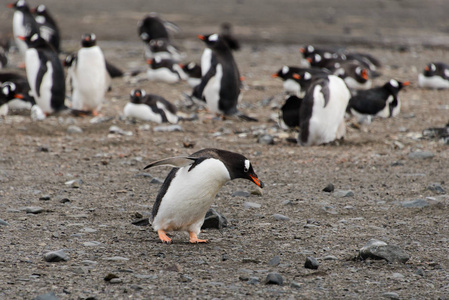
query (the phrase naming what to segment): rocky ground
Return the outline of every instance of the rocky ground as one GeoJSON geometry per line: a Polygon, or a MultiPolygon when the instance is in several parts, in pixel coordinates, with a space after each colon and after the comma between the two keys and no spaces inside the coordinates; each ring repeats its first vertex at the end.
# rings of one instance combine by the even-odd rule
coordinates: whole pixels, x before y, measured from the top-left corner
{"type": "MultiPolygon", "coordinates": [[[[182,131],[165,132],[156,124],[122,120],[120,116],[131,89],[139,87],[163,96],[178,105],[183,113],[190,114],[181,95],[190,90],[185,83],[171,85],[146,81],[144,77],[114,79],[112,91],[108,93],[103,118],[56,116],[34,123],[26,113],[8,116],[0,121],[0,245],[0,299],[30,299],[50,292],[60,299],[243,298],[367,299],[371,298],[412,299],[449,299],[449,228],[447,224],[449,163],[448,145],[422,136],[423,129],[443,126],[448,122],[449,103],[447,91],[422,90],[417,87],[417,75],[430,60],[449,62],[449,56],[443,43],[435,47],[419,46],[424,34],[410,25],[402,27],[389,19],[405,39],[400,43],[391,43],[387,21],[370,35],[371,47],[355,36],[347,46],[350,50],[368,52],[380,59],[384,66],[375,82],[378,86],[391,78],[411,81],[412,85],[401,91],[402,109],[399,117],[374,121],[371,125],[353,126],[354,120],[349,118],[346,137],[340,144],[304,148],[286,141],[296,135],[279,129],[273,119],[282,100],[282,83],[269,76],[285,64],[300,64],[298,49],[304,42],[322,40],[321,28],[310,26],[314,38],[279,43],[259,35],[254,42],[249,39],[235,56],[246,84],[240,110],[259,119],[256,123],[212,120],[205,112],[199,112],[197,120],[179,122],[182,131]],[[169,169],[163,167],[142,171],[148,163],[166,157],[191,153],[206,147],[222,148],[247,155],[265,186],[262,193],[249,181],[237,180],[226,185],[219,193],[213,207],[228,219],[228,228],[206,230],[199,236],[210,240],[210,244],[190,245],[184,233],[173,233],[173,245],[162,245],[150,227],[136,227],[132,222],[149,214],[159,188],[169,169]],[[358,259],[359,251],[371,239],[378,239],[402,249],[410,258],[406,263],[358,259]],[[49,252],[61,250],[65,261],[47,262],[49,252]],[[307,256],[317,259],[318,269],[304,268],[307,256]],[[274,144],[268,145],[258,140],[263,135],[273,136],[274,144]],[[322,192],[330,182],[335,186],[334,192],[322,192]],[[109,132],[116,125],[122,132],[109,132]],[[268,284],[267,277],[273,278],[274,284],[268,284]]],[[[126,38],[99,42],[107,58],[126,71],[144,66],[143,49],[135,34],[135,19],[144,15],[135,7],[139,1],[132,2],[129,10],[118,11],[119,1],[110,7],[111,16],[133,21],[126,38]]],[[[293,3],[286,0],[284,10],[273,8],[266,36],[275,37],[291,32],[293,3]],[[274,24],[286,10],[289,22],[274,24]]],[[[239,1],[222,12],[241,21],[235,28],[251,28],[258,35],[263,13],[251,16],[247,1],[239,1]]],[[[185,26],[190,19],[201,33],[208,30],[187,7],[177,3],[172,19],[185,26]]],[[[188,59],[198,61],[204,45],[192,37],[184,36],[176,41],[186,51],[188,59]]],[[[423,9],[414,1],[379,2],[379,5],[406,6],[408,10],[399,18],[406,24],[423,9]]],[[[81,14],[95,15],[83,1],[77,1],[80,27],[98,22],[81,14]]],[[[63,48],[71,52],[78,47],[76,26],[67,29],[63,48]]],[[[344,22],[328,23],[341,34],[344,23],[363,17],[355,5],[344,22]]],[[[429,13],[441,30],[433,36],[444,42],[444,22],[439,23],[439,11],[429,13]]],[[[105,19],[115,25],[105,12],[97,19],[103,26],[98,29],[107,32],[105,19]]],[[[198,17],[206,23],[212,17],[198,8],[198,17]]],[[[21,60],[16,53],[11,53],[11,69],[21,60]]],[[[431,32],[424,19],[418,22],[423,32],[431,32]]],[[[75,20],[67,18],[66,24],[78,24],[75,20]]],[[[312,4],[302,0],[302,9],[312,4]]],[[[368,16],[363,24],[374,24],[368,16]]]]}

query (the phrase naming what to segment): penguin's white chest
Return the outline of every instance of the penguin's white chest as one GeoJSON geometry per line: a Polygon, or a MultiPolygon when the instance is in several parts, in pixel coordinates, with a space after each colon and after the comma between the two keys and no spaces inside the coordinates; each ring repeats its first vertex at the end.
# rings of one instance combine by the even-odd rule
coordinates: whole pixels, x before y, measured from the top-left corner
{"type": "Polygon", "coordinates": [[[15,11],[14,13],[13,20],[13,29],[14,39],[19,50],[22,55],[25,55],[26,51],[28,47],[25,41],[22,40],[17,37],[20,36],[26,36],[27,34],[27,28],[23,25],[24,17],[23,13],[19,11],[15,11]]]}
{"type": "Polygon", "coordinates": [[[201,59],[201,74],[203,78],[205,75],[209,70],[211,66],[212,52],[212,50],[208,48],[206,48],[203,52],[201,59]]]}
{"type": "Polygon", "coordinates": [[[359,82],[355,79],[352,77],[348,76],[344,78],[344,80],[345,82],[350,89],[361,90],[366,90],[371,88],[372,84],[372,80],[368,80],[363,83],[359,82]]]}
{"type": "Polygon", "coordinates": [[[148,69],[147,74],[148,79],[151,81],[157,81],[169,83],[176,83],[180,81],[180,76],[175,72],[165,67],[161,67],[163,68],[153,69],[148,69]]]}
{"type": "Polygon", "coordinates": [[[220,92],[221,86],[221,82],[223,75],[223,69],[221,64],[217,64],[216,69],[216,74],[212,77],[210,78],[205,87],[203,91],[203,96],[205,97],[208,107],[209,110],[213,113],[221,113],[219,108],[220,92]]]}
{"type": "Polygon", "coordinates": [[[162,117],[161,115],[154,112],[149,106],[145,104],[141,104],[127,103],[124,108],[124,113],[125,117],[130,118],[134,118],[146,121],[150,121],[154,122],[161,123],[163,122],[162,117]]]}
{"type": "Polygon", "coordinates": [[[287,94],[294,95],[299,96],[297,97],[302,97],[304,96],[303,93],[301,95],[301,87],[298,82],[297,82],[292,79],[288,79],[283,82],[283,86],[284,90],[287,94]]]}
{"type": "Polygon", "coordinates": [[[156,231],[160,229],[167,231],[190,231],[199,233],[202,224],[206,213],[213,202],[215,197],[219,190],[225,183],[231,179],[228,171],[222,162],[216,159],[207,159],[188,172],[190,165],[179,169],[172,181],[160,204],[159,209],[153,221],[153,227],[156,231]]]}
{"type": "Polygon", "coordinates": [[[419,86],[423,88],[438,89],[448,89],[449,87],[449,80],[445,79],[440,76],[435,76],[427,77],[422,74],[418,74],[418,82],[419,86]]]}

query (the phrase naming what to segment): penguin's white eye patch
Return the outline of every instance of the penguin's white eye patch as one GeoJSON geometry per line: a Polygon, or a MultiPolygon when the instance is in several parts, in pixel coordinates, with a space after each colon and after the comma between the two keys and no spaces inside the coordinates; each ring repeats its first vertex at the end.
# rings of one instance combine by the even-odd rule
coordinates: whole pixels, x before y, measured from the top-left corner
{"type": "Polygon", "coordinates": [[[250,164],[251,165],[249,160],[245,160],[244,163],[244,171],[247,172],[248,172],[250,168],[250,164]]]}
{"type": "Polygon", "coordinates": [[[284,66],[282,69],[282,73],[285,74],[289,72],[289,67],[288,66],[284,66]]]}
{"type": "Polygon", "coordinates": [[[390,79],[390,84],[394,87],[398,87],[399,85],[397,81],[393,79],[391,81],[390,79]]]}
{"type": "Polygon", "coordinates": [[[306,80],[310,80],[312,77],[310,73],[309,72],[305,72],[304,75],[304,79],[306,80]]]}
{"type": "Polygon", "coordinates": [[[30,39],[30,41],[34,41],[33,42],[37,40],[38,39],[38,35],[36,34],[34,34],[30,39]]]}
{"type": "Polygon", "coordinates": [[[431,70],[434,71],[436,70],[436,68],[435,64],[431,64],[431,70]]]}
{"type": "Polygon", "coordinates": [[[92,33],[91,36],[91,40],[94,41],[96,40],[96,35],[92,33]]]}
{"type": "Polygon", "coordinates": [[[141,39],[145,40],[149,38],[149,36],[146,32],[142,32],[144,33],[141,33],[140,38],[141,36],[141,39]]]}
{"type": "Polygon", "coordinates": [[[444,72],[445,76],[448,77],[449,77],[449,70],[447,69],[445,69],[444,72]]]}
{"type": "Polygon", "coordinates": [[[195,63],[194,62],[190,62],[192,63],[189,63],[187,67],[189,68],[187,69],[193,69],[195,67],[195,63]]]}
{"type": "Polygon", "coordinates": [[[211,34],[213,35],[209,36],[208,40],[212,42],[214,42],[218,40],[218,34],[211,34]]]}
{"type": "Polygon", "coordinates": [[[315,56],[315,60],[316,62],[320,62],[322,59],[320,55],[316,54],[315,56]]]}
{"type": "Polygon", "coordinates": [[[16,7],[21,7],[25,5],[25,1],[23,0],[19,0],[16,5],[18,6],[16,7]]]}
{"type": "Polygon", "coordinates": [[[145,97],[146,94],[145,90],[141,90],[141,96],[144,97],[145,97]]]}
{"type": "Polygon", "coordinates": [[[307,47],[307,51],[309,52],[313,52],[314,51],[314,47],[310,45],[307,47]]]}

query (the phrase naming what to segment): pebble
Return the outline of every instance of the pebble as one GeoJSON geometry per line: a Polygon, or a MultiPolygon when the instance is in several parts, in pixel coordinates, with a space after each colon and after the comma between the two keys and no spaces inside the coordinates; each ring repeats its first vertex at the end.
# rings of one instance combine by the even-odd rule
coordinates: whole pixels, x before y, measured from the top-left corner
{"type": "Polygon", "coordinates": [[[82,264],[86,266],[93,266],[98,264],[98,262],[90,260],[85,260],[81,261],[82,264]]]}
{"type": "Polygon", "coordinates": [[[268,265],[273,266],[277,266],[279,265],[281,260],[279,255],[274,256],[272,259],[271,258],[268,262],[268,265]]]}
{"type": "Polygon", "coordinates": [[[402,207],[409,208],[421,208],[429,206],[429,204],[427,200],[423,199],[415,199],[417,200],[404,201],[400,203],[402,207]]]}
{"type": "Polygon", "coordinates": [[[351,190],[337,190],[335,191],[334,191],[333,195],[337,198],[349,197],[353,197],[354,196],[354,192],[351,190]]]}
{"type": "Polygon", "coordinates": [[[382,294],[383,297],[396,300],[399,299],[400,299],[398,294],[394,292],[386,292],[382,294]]]}
{"type": "Polygon", "coordinates": [[[274,145],[274,140],[273,136],[272,136],[268,134],[263,134],[259,136],[257,141],[259,144],[268,145],[274,145]]]}
{"type": "Polygon", "coordinates": [[[81,128],[75,125],[70,125],[67,129],[67,133],[72,134],[82,133],[84,131],[81,128]]]}
{"type": "Polygon", "coordinates": [[[62,198],[58,201],[61,203],[67,203],[71,201],[67,198],[62,198]]]}
{"type": "Polygon", "coordinates": [[[109,283],[114,284],[122,283],[122,279],[120,278],[114,278],[110,280],[109,283]]]}
{"type": "Polygon", "coordinates": [[[244,208],[260,208],[261,206],[262,205],[257,203],[251,202],[245,202],[243,205],[244,208]]]}
{"type": "Polygon", "coordinates": [[[335,215],[339,213],[338,212],[335,207],[328,205],[327,206],[323,206],[322,209],[323,210],[327,213],[335,215]]]}
{"type": "Polygon", "coordinates": [[[191,282],[193,279],[190,277],[184,274],[181,274],[179,278],[179,281],[182,282],[191,282]]]}
{"type": "Polygon", "coordinates": [[[208,228],[221,229],[227,226],[227,220],[222,214],[218,213],[215,209],[211,208],[207,211],[202,227],[200,228],[203,229],[210,229],[208,228]]]}
{"type": "Polygon", "coordinates": [[[306,261],[305,262],[304,267],[308,269],[314,269],[314,270],[318,269],[319,265],[318,260],[317,262],[316,258],[312,257],[308,256],[310,257],[306,257],[306,261]]]}
{"type": "Polygon", "coordinates": [[[48,252],[44,254],[44,260],[48,262],[53,262],[68,261],[69,259],[69,258],[63,249],[60,250],[48,252]]]}
{"type": "Polygon", "coordinates": [[[39,197],[39,200],[47,201],[51,199],[52,198],[48,195],[44,195],[44,196],[39,197]]]}
{"type": "Polygon", "coordinates": [[[155,127],[153,129],[154,132],[177,132],[175,131],[182,132],[183,130],[183,128],[179,125],[175,124],[173,125],[163,125],[155,127]]]}
{"type": "Polygon", "coordinates": [[[82,183],[83,183],[82,179],[76,179],[72,180],[65,182],[65,185],[69,187],[75,188],[79,188],[82,183]]]}
{"type": "Polygon", "coordinates": [[[371,239],[360,249],[359,254],[360,258],[363,259],[371,258],[372,259],[384,259],[390,262],[400,262],[404,263],[408,261],[410,257],[405,251],[398,246],[394,245],[390,245],[382,241],[375,239],[371,239]]]}
{"type": "Polygon", "coordinates": [[[328,256],[323,257],[323,260],[337,260],[339,259],[335,256],[331,255],[326,255],[328,256]]]}
{"type": "Polygon", "coordinates": [[[161,179],[157,178],[152,178],[150,182],[150,184],[162,184],[163,182],[161,179]]]}
{"type": "Polygon", "coordinates": [[[83,245],[89,247],[101,245],[101,242],[93,241],[87,241],[89,242],[84,242],[83,245]]]}
{"type": "Polygon", "coordinates": [[[290,286],[293,288],[300,289],[302,286],[303,285],[299,283],[292,281],[294,282],[291,282],[290,286]]]}
{"type": "Polygon", "coordinates": [[[272,284],[279,285],[283,285],[283,277],[278,273],[269,273],[266,278],[265,280],[265,284],[272,284]]]}
{"type": "Polygon", "coordinates": [[[138,226],[148,226],[150,224],[149,219],[150,218],[141,218],[143,219],[139,219],[132,222],[133,225],[138,226]]]}
{"type": "Polygon", "coordinates": [[[273,214],[273,217],[277,220],[286,221],[290,220],[290,218],[284,215],[280,214],[273,214]]]}
{"type": "Polygon", "coordinates": [[[399,273],[394,273],[393,272],[392,277],[397,279],[401,279],[405,277],[403,274],[399,273]]]}
{"type": "Polygon", "coordinates": [[[131,131],[126,131],[122,129],[115,125],[114,125],[109,128],[109,133],[122,135],[127,136],[132,136],[133,134],[133,132],[131,131]]]}
{"type": "Polygon", "coordinates": [[[260,282],[258,277],[250,277],[247,282],[249,283],[247,284],[253,284],[251,285],[259,284],[260,282]]]}
{"type": "Polygon", "coordinates": [[[329,183],[322,191],[330,193],[334,191],[335,189],[334,185],[331,183],[329,183]]]}
{"type": "Polygon", "coordinates": [[[108,116],[97,116],[93,118],[89,121],[89,123],[94,124],[104,123],[109,121],[113,119],[114,119],[114,117],[108,116]]]}
{"type": "Polygon", "coordinates": [[[153,275],[139,274],[134,274],[133,276],[139,279],[149,279],[154,280],[152,279],[157,279],[158,277],[157,275],[153,275]]]}
{"type": "Polygon", "coordinates": [[[115,256],[113,257],[107,257],[103,258],[103,260],[112,261],[127,261],[130,259],[123,257],[119,256],[115,256]]]}
{"type": "Polygon", "coordinates": [[[42,212],[43,212],[43,208],[41,207],[35,206],[32,206],[28,207],[24,207],[20,209],[23,210],[27,213],[34,214],[38,214],[42,212]]]}
{"type": "Polygon", "coordinates": [[[54,292],[51,292],[37,296],[31,299],[34,300],[59,300],[59,299],[54,292]]]}
{"type": "Polygon", "coordinates": [[[250,193],[246,191],[237,191],[233,193],[232,196],[233,197],[249,197],[250,195],[250,193]]]}
{"type": "Polygon", "coordinates": [[[437,183],[434,183],[430,184],[427,188],[427,190],[429,190],[437,194],[446,194],[446,193],[445,189],[440,185],[442,184],[437,183]]]}
{"type": "Polygon", "coordinates": [[[264,195],[263,194],[263,190],[261,188],[257,187],[257,188],[251,191],[251,195],[260,196],[264,195]]]}
{"type": "Polygon", "coordinates": [[[85,227],[81,229],[82,232],[91,233],[97,232],[97,230],[89,227],[85,227]]]}
{"type": "Polygon", "coordinates": [[[417,151],[409,153],[408,157],[412,159],[430,159],[434,157],[435,155],[435,154],[429,151],[417,151]]]}
{"type": "Polygon", "coordinates": [[[1,219],[0,220],[0,225],[8,226],[10,224],[5,221],[1,219]]]}
{"type": "Polygon", "coordinates": [[[118,276],[117,275],[112,273],[108,273],[104,278],[105,281],[111,281],[112,279],[116,279],[120,277],[118,276]]]}

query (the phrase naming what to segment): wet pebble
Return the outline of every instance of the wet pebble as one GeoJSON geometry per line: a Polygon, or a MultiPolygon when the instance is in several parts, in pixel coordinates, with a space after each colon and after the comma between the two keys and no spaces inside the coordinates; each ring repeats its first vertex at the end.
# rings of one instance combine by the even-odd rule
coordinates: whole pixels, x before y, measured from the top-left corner
{"type": "Polygon", "coordinates": [[[138,226],[148,226],[150,224],[149,219],[150,218],[142,218],[137,220],[136,220],[132,222],[133,225],[138,226]]]}
{"type": "Polygon", "coordinates": [[[314,270],[318,269],[319,265],[319,264],[316,258],[309,256],[310,257],[306,257],[306,261],[305,262],[304,267],[308,269],[314,269],[314,270]]]}
{"type": "Polygon", "coordinates": [[[37,296],[31,299],[34,300],[57,300],[59,299],[54,292],[51,292],[37,296]]]}
{"type": "Polygon", "coordinates": [[[375,239],[371,239],[360,249],[359,254],[360,258],[363,259],[371,258],[372,259],[384,259],[390,262],[400,262],[404,263],[408,261],[410,257],[408,253],[406,253],[403,249],[396,245],[390,245],[382,241],[375,239]]]}
{"type": "Polygon", "coordinates": [[[173,125],[163,125],[155,127],[153,129],[154,132],[177,132],[175,131],[182,132],[183,130],[183,128],[179,125],[175,124],[173,125]]]}
{"type": "Polygon", "coordinates": [[[277,220],[286,221],[290,220],[290,218],[284,215],[280,214],[273,214],[273,217],[277,220]]]}
{"type": "Polygon", "coordinates": [[[221,229],[225,227],[227,227],[227,219],[221,214],[211,207],[207,212],[205,217],[204,222],[201,228],[202,229],[214,228],[215,229],[221,229]]]}
{"type": "Polygon", "coordinates": [[[110,280],[109,283],[114,284],[118,284],[123,282],[121,278],[114,278],[110,280]]]}
{"type": "Polygon", "coordinates": [[[44,254],[44,260],[48,262],[53,262],[68,261],[69,259],[69,258],[63,249],[60,250],[48,252],[44,254]]]}
{"type": "Polygon", "coordinates": [[[243,205],[244,208],[260,208],[261,206],[262,205],[257,203],[251,202],[245,202],[243,205]]]}
{"type": "Polygon", "coordinates": [[[266,284],[283,285],[283,281],[284,281],[282,276],[278,273],[269,273],[266,278],[264,283],[266,284]]]}
{"type": "Polygon", "coordinates": [[[274,140],[273,136],[272,136],[268,134],[263,134],[259,136],[257,142],[260,144],[268,145],[272,145],[274,144],[274,140]]]}
{"type": "Polygon", "coordinates": [[[335,188],[333,184],[331,183],[330,183],[323,189],[323,193],[324,192],[332,193],[333,192],[335,188]]]}
{"type": "Polygon", "coordinates": [[[410,153],[409,153],[408,157],[412,159],[430,159],[434,157],[435,155],[435,154],[429,151],[415,151],[410,153]]]}
{"type": "Polygon", "coordinates": [[[67,133],[72,134],[82,133],[84,131],[81,128],[75,125],[72,125],[67,128],[67,133]]]}
{"type": "Polygon", "coordinates": [[[414,200],[404,201],[400,203],[402,207],[407,208],[421,208],[429,206],[429,204],[427,200],[423,199],[418,199],[414,200]]]}

